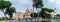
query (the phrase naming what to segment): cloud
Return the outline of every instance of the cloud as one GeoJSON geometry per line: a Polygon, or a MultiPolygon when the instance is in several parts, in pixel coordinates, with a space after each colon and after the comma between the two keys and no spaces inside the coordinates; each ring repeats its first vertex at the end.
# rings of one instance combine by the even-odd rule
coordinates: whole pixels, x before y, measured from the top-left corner
{"type": "Polygon", "coordinates": [[[11,5],[16,8],[16,11],[20,11],[25,12],[25,11],[28,6],[31,10],[32,6],[32,1],[30,0],[11,0],[9,1],[13,4],[11,5]]]}
{"type": "Polygon", "coordinates": [[[55,2],[57,0],[47,0],[50,2],[55,2]]]}
{"type": "MultiPolygon", "coordinates": [[[[10,0],[12,2],[13,5],[16,8],[16,11],[22,11],[22,12],[25,12],[25,11],[27,7],[29,7],[32,8],[32,1],[29,1],[29,0],[10,0]]],[[[47,8],[57,8],[57,11],[60,11],[59,9],[60,9],[59,7],[60,7],[60,0],[43,0],[44,4],[45,7],[47,7],[47,8]],[[59,9],[58,9],[59,8],[59,9]]]]}
{"type": "Polygon", "coordinates": [[[56,5],[57,3],[59,6],[60,2],[60,1],[56,1],[56,5]]]}
{"type": "Polygon", "coordinates": [[[44,7],[51,8],[56,8],[56,12],[59,13],[60,13],[60,0],[44,0],[44,7]]]}

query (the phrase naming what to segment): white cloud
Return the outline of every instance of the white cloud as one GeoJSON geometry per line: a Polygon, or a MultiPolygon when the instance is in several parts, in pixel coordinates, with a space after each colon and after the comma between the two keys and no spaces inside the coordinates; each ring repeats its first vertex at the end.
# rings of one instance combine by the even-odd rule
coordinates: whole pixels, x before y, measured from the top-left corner
{"type": "Polygon", "coordinates": [[[28,0],[10,0],[11,3],[12,1],[12,6],[16,8],[16,11],[20,11],[25,12],[25,10],[27,7],[32,8],[32,1],[28,0]]]}
{"type": "Polygon", "coordinates": [[[55,3],[56,7],[60,7],[60,0],[57,0],[55,3]]]}
{"type": "Polygon", "coordinates": [[[60,3],[60,1],[56,1],[56,4],[59,5],[60,3]]]}
{"type": "Polygon", "coordinates": [[[55,2],[57,0],[48,0],[48,2],[55,2]]]}

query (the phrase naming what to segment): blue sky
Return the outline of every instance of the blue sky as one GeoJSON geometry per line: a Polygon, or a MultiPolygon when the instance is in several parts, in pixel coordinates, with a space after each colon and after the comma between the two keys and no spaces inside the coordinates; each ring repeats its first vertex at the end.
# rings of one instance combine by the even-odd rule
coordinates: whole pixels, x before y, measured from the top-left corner
{"type": "MultiPolygon", "coordinates": [[[[12,7],[15,7],[17,12],[19,11],[24,13],[27,7],[29,7],[29,9],[32,9],[32,3],[33,5],[32,0],[8,0],[12,3],[12,7]]],[[[56,12],[59,13],[60,13],[60,9],[59,11],[60,7],[60,0],[43,0],[44,7],[51,8],[56,8],[56,12]]],[[[4,16],[3,15],[3,12],[0,11],[0,17],[4,16]]],[[[35,10],[36,12],[36,9],[35,10]]]]}

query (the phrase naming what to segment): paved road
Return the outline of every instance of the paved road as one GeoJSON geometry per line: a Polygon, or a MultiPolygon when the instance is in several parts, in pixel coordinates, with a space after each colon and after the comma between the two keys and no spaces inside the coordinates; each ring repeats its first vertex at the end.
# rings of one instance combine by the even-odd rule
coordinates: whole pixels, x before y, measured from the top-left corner
{"type": "MultiPolygon", "coordinates": [[[[36,21],[31,20],[33,21],[29,20],[25,21],[27,20],[7,20],[5,21],[0,21],[1,22],[43,22],[41,21],[37,21],[35,20],[36,21]]],[[[48,21],[43,21],[46,22],[48,21]]]]}
{"type": "Polygon", "coordinates": [[[51,21],[47,20],[43,20],[43,21],[38,20],[40,21],[35,20],[37,21],[33,20],[32,21],[30,20],[26,20],[28,21],[24,20],[10,20],[0,21],[1,22],[60,22],[60,19],[53,19],[53,21],[49,20],[51,21]]]}

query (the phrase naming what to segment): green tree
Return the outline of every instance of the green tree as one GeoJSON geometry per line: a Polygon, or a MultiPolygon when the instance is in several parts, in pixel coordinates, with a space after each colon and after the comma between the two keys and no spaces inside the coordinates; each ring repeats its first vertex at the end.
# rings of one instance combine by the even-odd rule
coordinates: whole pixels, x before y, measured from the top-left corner
{"type": "Polygon", "coordinates": [[[2,0],[0,0],[0,10],[4,11],[5,8],[8,8],[12,5],[11,2],[2,0]]]}
{"type": "Polygon", "coordinates": [[[11,2],[3,0],[0,0],[0,9],[4,14],[5,18],[6,16],[4,9],[5,11],[5,9],[10,7],[12,5],[11,2]]]}
{"type": "Polygon", "coordinates": [[[54,12],[54,9],[48,8],[41,8],[41,11],[53,12],[54,12]]]}
{"type": "MultiPolygon", "coordinates": [[[[5,17],[1,17],[0,20],[6,20],[5,17]]],[[[7,17],[6,17],[7,19],[9,18],[7,17]]]]}
{"type": "Polygon", "coordinates": [[[31,17],[34,18],[38,17],[38,13],[35,12],[33,17],[33,13],[30,14],[31,17]]]}
{"type": "MultiPolygon", "coordinates": [[[[43,6],[43,0],[33,0],[33,13],[34,11],[34,6],[37,10],[37,8],[42,8],[43,6]]],[[[33,15],[34,17],[34,12],[33,15]]],[[[38,14],[39,14],[39,13],[38,12],[38,14]]]]}
{"type": "Polygon", "coordinates": [[[13,16],[13,13],[16,13],[16,11],[15,7],[9,7],[11,8],[7,8],[5,14],[8,14],[10,16],[10,20],[13,16]]]}
{"type": "Polygon", "coordinates": [[[39,8],[43,7],[43,0],[33,0],[33,7],[38,8],[39,8]]]}
{"type": "Polygon", "coordinates": [[[51,15],[50,14],[51,12],[54,12],[54,10],[49,8],[41,8],[41,12],[40,12],[40,15],[42,18],[51,18],[51,15]],[[46,12],[48,12],[47,14],[46,12]],[[49,13],[49,14],[48,13],[49,13]]]}
{"type": "Polygon", "coordinates": [[[59,19],[60,18],[60,14],[56,14],[54,17],[54,19],[59,19]]]}

